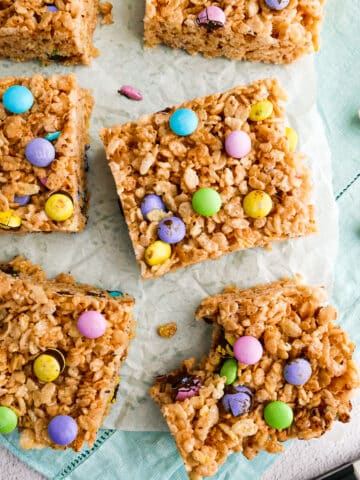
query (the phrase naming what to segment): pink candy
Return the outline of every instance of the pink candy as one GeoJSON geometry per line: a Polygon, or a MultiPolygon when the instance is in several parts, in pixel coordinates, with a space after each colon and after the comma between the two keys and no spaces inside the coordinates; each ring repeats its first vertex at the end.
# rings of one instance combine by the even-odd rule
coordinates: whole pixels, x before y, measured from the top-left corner
{"type": "Polygon", "coordinates": [[[106,321],[103,315],[96,311],[90,310],[84,312],[79,316],[77,324],[78,329],[81,334],[87,338],[94,339],[99,337],[104,334],[107,326],[106,321]]]}
{"type": "Polygon", "coordinates": [[[241,336],[235,343],[233,347],[234,357],[240,362],[248,365],[252,365],[258,362],[261,358],[263,354],[263,348],[260,342],[255,337],[249,336],[241,336]]]}
{"type": "Polygon", "coordinates": [[[140,91],[133,87],[128,85],[123,85],[118,91],[121,95],[125,96],[130,99],[134,100],[139,101],[143,100],[143,97],[140,91]]]}
{"type": "Polygon", "coordinates": [[[234,130],[226,137],[225,144],[225,149],[228,155],[235,158],[239,159],[247,155],[251,150],[251,140],[249,136],[246,132],[239,130],[234,130]]]}

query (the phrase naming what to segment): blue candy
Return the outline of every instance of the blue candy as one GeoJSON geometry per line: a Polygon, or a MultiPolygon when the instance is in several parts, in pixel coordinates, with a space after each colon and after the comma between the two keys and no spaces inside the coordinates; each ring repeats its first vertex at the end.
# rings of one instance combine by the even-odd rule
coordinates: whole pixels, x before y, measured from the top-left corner
{"type": "Polygon", "coordinates": [[[44,138],[49,141],[53,141],[58,139],[61,134],[61,131],[55,131],[57,132],[48,133],[44,138]]]}
{"type": "Polygon", "coordinates": [[[21,196],[15,195],[14,198],[14,202],[22,206],[26,205],[30,202],[31,196],[29,195],[21,196]]]}
{"type": "Polygon", "coordinates": [[[124,297],[123,293],[119,291],[108,291],[108,294],[112,297],[116,298],[117,297],[121,298],[124,297]]]}
{"type": "Polygon", "coordinates": [[[171,115],[169,123],[171,130],[176,134],[180,136],[187,136],[192,134],[196,129],[198,125],[198,118],[195,112],[190,109],[183,108],[177,110],[171,115]]]}
{"type": "Polygon", "coordinates": [[[47,8],[48,12],[52,12],[54,13],[58,11],[58,8],[54,5],[48,5],[47,8]]]}
{"type": "Polygon", "coordinates": [[[30,90],[26,87],[19,85],[15,85],[10,87],[4,92],[2,100],[5,109],[12,113],[19,114],[23,113],[29,110],[32,106],[34,102],[34,97],[30,90]]]}

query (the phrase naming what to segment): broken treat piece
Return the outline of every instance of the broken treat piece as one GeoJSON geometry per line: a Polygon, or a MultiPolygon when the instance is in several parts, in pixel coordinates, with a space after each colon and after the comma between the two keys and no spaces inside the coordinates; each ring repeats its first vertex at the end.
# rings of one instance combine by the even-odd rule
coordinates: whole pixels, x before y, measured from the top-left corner
{"type": "Polygon", "coordinates": [[[0,78],[0,133],[2,140],[0,144],[0,172],[3,179],[0,188],[0,233],[51,232],[80,232],[85,228],[87,217],[87,200],[84,158],[88,141],[89,120],[94,102],[89,91],[80,87],[74,75],[54,75],[47,78],[39,74],[29,78],[20,78],[10,77],[0,78]]]}
{"type": "Polygon", "coordinates": [[[6,264],[0,264],[0,316],[1,320],[0,343],[1,394],[0,399],[0,433],[10,433],[17,425],[20,433],[20,446],[25,449],[60,448],[67,446],[79,452],[86,443],[90,448],[96,439],[97,432],[108,412],[117,387],[119,370],[127,355],[130,342],[134,335],[135,324],[132,313],[134,301],[128,294],[112,295],[106,291],[84,284],[77,284],[71,276],[63,274],[49,281],[41,269],[20,256],[6,264]]]}
{"type": "Polygon", "coordinates": [[[171,338],[176,334],[177,330],[177,325],[175,322],[171,322],[160,326],[157,329],[158,335],[164,338],[171,338]]]}
{"type": "Polygon", "coordinates": [[[324,289],[302,285],[298,277],[245,289],[229,287],[221,294],[205,298],[197,309],[196,319],[214,323],[211,351],[196,366],[194,359],[184,361],[180,368],[172,373],[158,377],[150,391],[152,398],[158,403],[172,433],[190,478],[195,480],[214,475],[231,452],[241,452],[250,460],[263,450],[273,454],[284,450],[283,442],[291,438],[308,439],[319,437],[331,428],[334,421],[349,422],[352,405],[350,401],[355,389],[360,386],[359,372],[352,358],[355,347],[341,327],[335,323],[337,313],[334,307],[324,305],[325,296],[324,289]],[[183,381],[191,391],[191,395],[180,399],[176,394],[183,381]],[[197,388],[189,388],[189,379],[198,378],[197,388]],[[251,361],[242,362],[243,358],[239,359],[239,351],[245,353],[251,361]],[[262,345],[261,352],[256,343],[247,341],[250,337],[262,345]]]}
{"type": "Polygon", "coordinates": [[[280,103],[287,99],[277,80],[267,79],[234,88],[224,93],[207,96],[151,115],[144,115],[134,122],[103,129],[101,135],[129,231],[135,253],[143,278],[157,277],[171,271],[209,259],[214,259],[235,251],[260,246],[268,247],[272,242],[308,235],[316,231],[314,208],[310,201],[312,193],[310,171],[304,164],[304,156],[290,149],[286,133],[285,112],[280,103]],[[159,235],[161,222],[167,222],[166,217],[176,218],[182,234],[169,237],[159,235]]]}
{"type": "Polygon", "coordinates": [[[185,50],[192,55],[200,53],[209,58],[223,56],[233,59],[280,64],[293,62],[302,55],[317,52],[320,44],[320,30],[323,17],[325,0],[237,0],[234,4],[233,0],[221,0],[212,4],[204,0],[191,1],[187,0],[169,0],[165,3],[161,0],[146,0],[146,9],[144,21],[144,34],[145,46],[152,47],[162,44],[185,50]]]}
{"type": "MultiPolygon", "coordinates": [[[[14,60],[21,61],[32,59],[39,59],[46,64],[53,60],[67,64],[90,64],[92,57],[98,56],[98,50],[92,45],[92,37],[96,26],[99,2],[95,0],[70,0],[54,2],[54,6],[43,0],[32,1],[12,0],[1,0],[0,5],[0,56],[14,60]]],[[[104,19],[108,19],[111,14],[111,9],[104,19]]]]}

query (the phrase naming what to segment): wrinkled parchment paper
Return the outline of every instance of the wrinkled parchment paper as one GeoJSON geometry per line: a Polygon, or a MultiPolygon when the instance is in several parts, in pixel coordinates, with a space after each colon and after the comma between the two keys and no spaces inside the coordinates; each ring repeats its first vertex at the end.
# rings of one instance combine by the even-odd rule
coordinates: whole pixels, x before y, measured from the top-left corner
{"type": "Polygon", "coordinates": [[[103,288],[124,290],[136,298],[137,338],[132,344],[127,362],[121,372],[121,386],[116,403],[104,423],[105,427],[129,430],[159,430],[166,429],[158,408],[147,394],[154,375],[168,372],[183,359],[204,354],[209,349],[211,328],[203,322],[195,322],[193,318],[196,307],[205,296],[217,293],[230,283],[245,287],[301,273],[307,283],[332,287],[334,261],[337,250],[337,209],[332,195],[330,155],[320,118],[316,110],[316,84],[313,59],[308,57],[292,66],[282,67],[249,64],[221,59],[208,60],[164,47],[145,51],[142,47],[142,24],[144,0],[122,0],[114,3],[115,24],[97,29],[94,42],[102,54],[94,60],[91,67],[65,67],[61,65],[42,67],[37,63],[18,63],[0,61],[0,76],[62,73],[74,71],[78,77],[81,85],[92,89],[96,102],[91,125],[91,139],[89,185],[91,196],[88,227],[83,234],[35,234],[23,236],[7,235],[0,238],[1,259],[6,260],[17,254],[21,254],[42,265],[50,277],[63,271],[72,273],[77,279],[103,288]],[[205,262],[155,280],[141,281],[126,226],[119,210],[116,191],[98,134],[99,128],[136,119],[140,114],[151,113],[192,98],[224,90],[260,78],[269,76],[277,77],[286,89],[289,97],[287,108],[289,124],[298,131],[301,150],[305,153],[312,168],[315,187],[314,198],[320,233],[305,239],[299,239],[274,245],[272,252],[258,249],[228,255],[219,260],[205,262]],[[116,91],[124,84],[134,85],[144,93],[143,102],[135,102],[120,96],[116,91]],[[156,332],[156,326],[175,320],[179,330],[173,339],[161,339],[156,332]]]}

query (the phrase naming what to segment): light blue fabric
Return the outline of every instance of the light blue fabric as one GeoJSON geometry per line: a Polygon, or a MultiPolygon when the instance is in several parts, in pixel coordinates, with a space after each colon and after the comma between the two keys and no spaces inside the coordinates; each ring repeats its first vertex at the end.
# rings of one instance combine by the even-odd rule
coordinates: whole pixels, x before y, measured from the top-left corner
{"type": "MultiPolygon", "coordinates": [[[[357,110],[360,106],[359,78],[360,66],[360,38],[358,22],[360,15],[360,0],[329,0],[327,4],[327,15],[323,32],[323,48],[316,58],[319,77],[318,90],[318,105],[324,121],[333,157],[334,189],[340,211],[340,251],[337,263],[334,300],[340,310],[340,321],[360,347],[360,329],[356,326],[360,313],[360,298],[358,292],[360,281],[360,270],[358,266],[360,255],[360,174],[359,162],[360,142],[360,122],[357,117],[357,110]]],[[[52,480],[62,480],[66,478],[75,480],[186,480],[186,474],[174,443],[169,434],[156,432],[148,433],[115,432],[108,430],[99,433],[94,449],[77,454],[70,452],[55,452],[48,449],[40,452],[23,452],[17,446],[17,435],[1,436],[0,442],[22,460],[52,480]]],[[[262,453],[250,463],[239,455],[232,455],[214,479],[221,480],[259,479],[261,475],[277,457],[262,453]]]]}

